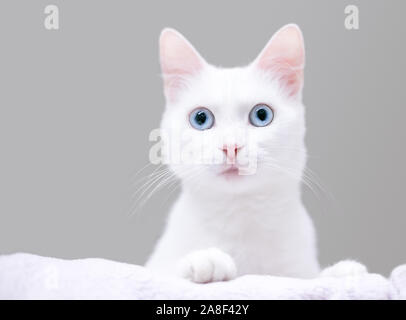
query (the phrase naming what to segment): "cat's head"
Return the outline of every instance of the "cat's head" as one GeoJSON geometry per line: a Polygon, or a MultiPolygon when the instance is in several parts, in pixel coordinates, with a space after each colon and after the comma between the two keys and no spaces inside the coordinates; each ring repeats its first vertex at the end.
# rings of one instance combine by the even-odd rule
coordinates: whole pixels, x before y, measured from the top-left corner
{"type": "Polygon", "coordinates": [[[301,179],[306,157],[304,142],[305,126],[302,99],[303,75],[305,54],[302,33],[296,25],[290,24],[279,30],[271,39],[256,59],[246,67],[228,69],[215,67],[207,63],[188,41],[174,29],[164,29],[160,38],[160,56],[166,101],[166,105],[161,124],[166,160],[170,167],[184,183],[194,187],[239,191],[245,191],[273,184],[281,187],[285,184],[298,183],[301,179]]]}

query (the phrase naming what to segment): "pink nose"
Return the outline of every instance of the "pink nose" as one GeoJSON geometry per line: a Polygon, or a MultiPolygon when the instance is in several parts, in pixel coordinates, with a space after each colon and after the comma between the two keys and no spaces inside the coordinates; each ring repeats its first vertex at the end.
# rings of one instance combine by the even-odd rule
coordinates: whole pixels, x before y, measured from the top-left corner
{"type": "Polygon", "coordinates": [[[232,164],[234,164],[237,156],[238,151],[242,148],[242,146],[232,145],[224,145],[221,149],[225,154],[227,158],[227,163],[232,164]]]}

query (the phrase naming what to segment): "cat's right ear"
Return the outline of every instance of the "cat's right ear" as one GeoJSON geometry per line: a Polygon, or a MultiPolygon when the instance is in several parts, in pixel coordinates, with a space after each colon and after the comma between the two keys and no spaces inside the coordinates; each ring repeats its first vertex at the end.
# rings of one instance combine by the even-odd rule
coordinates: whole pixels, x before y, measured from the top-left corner
{"type": "Polygon", "coordinates": [[[173,102],[175,101],[180,90],[182,89],[189,78],[195,76],[203,69],[206,64],[205,60],[201,57],[194,47],[178,32],[174,29],[166,28],[161,32],[159,44],[160,52],[160,60],[164,84],[164,89],[167,100],[173,102]]]}
{"type": "Polygon", "coordinates": [[[305,50],[302,32],[298,26],[294,24],[288,24],[277,31],[254,62],[254,65],[260,70],[277,76],[289,96],[296,97],[300,97],[303,84],[303,76],[305,60],[305,50]]]}

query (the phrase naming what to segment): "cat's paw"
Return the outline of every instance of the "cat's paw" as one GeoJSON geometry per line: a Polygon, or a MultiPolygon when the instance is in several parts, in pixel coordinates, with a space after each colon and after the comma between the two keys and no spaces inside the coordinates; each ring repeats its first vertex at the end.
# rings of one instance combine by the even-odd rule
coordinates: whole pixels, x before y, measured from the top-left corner
{"type": "Polygon", "coordinates": [[[197,251],[195,251],[189,254],[181,260],[178,266],[178,270],[181,277],[185,278],[197,283],[204,283],[230,280],[235,278],[237,274],[237,268],[231,256],[216,248],[211,248],[197,251]]]}
{"type": "Polygon", "coordinates": [[[344,260],[324,269],[319,276],[324,277],[342,277],[355,276],[362,275],[368,273],[367,268],[362,264],[355,261],[349,260],[344,260]]]}

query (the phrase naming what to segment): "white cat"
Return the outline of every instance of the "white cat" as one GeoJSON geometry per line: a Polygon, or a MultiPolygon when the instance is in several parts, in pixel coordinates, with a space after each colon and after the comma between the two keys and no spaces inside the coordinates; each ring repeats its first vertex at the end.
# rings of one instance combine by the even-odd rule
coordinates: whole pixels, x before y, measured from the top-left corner
{"type": "Polygon", "coordinates": [[[228,69],[218,68],[208,64],[182,35],[171,29],[165,29],[160,36],[160,54],[166,100],[166,107],[160,128],[169,135],[163,138],[168,150],[166,157],[175,151],[175,144],[182,153],[186,147],[195,160],[197,154],[204,162],[168,159],[170,169],[181,179],[182,191],[170,213],[165,230],[146,266],[166,274],[178,274],[193,281],[202,283],[232,279],[242,274],[265,274],[308,278],[318,276],[319,269],[313,224],[301,201],[301,183],[306,160],[304,107],[302,103],[303,71],[305,58],[303,38],[298,26],[291,24],[279,29],[253,63],[245,67],[228,69]],[[186,140],[178,137],[188,131],[186,140]],[[206,161],[213,158],[221,161],[206,161]]]}

